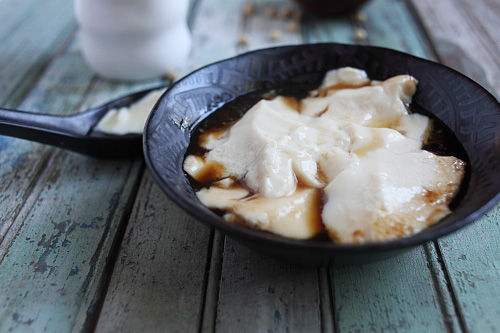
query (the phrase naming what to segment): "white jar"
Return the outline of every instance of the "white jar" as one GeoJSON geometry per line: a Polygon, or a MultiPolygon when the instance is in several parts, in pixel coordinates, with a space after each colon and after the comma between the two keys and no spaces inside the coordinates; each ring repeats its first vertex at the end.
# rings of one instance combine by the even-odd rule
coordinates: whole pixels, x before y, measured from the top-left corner
{"type": "Polygon", "coordinates": [[[88,63],[96,72],[105,77],[114,79],[135,80],[151,79],[174,71],[186,61],[191,47],[191,38],[186,19],[189,4],[189,0],[75,0],[75,14],[80,26],[80,33],[82,49],[84,57],[88,63]]]}

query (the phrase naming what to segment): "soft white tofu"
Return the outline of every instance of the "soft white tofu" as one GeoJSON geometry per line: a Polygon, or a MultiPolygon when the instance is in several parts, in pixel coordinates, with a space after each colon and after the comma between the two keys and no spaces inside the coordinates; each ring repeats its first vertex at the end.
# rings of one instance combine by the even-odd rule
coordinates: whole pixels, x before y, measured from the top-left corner
{"type": "Polygon", "coordinates": [[[250,194],[247,190],[241,187],[235,188],[222,188],[214,186],[208,188],[204,188],[197,192],[196,194],[200,201],[206,206],[213,209],[231,209],[237,200],[247,197],[250,194]]]}
{"type": "Polygon", "coordinates": [[[234,202],[232,208],[231,212],[250,226],[262,230],[268,231],[285,237],[297,239],[308,239],[314,236],[322,230],[320,211],[321,206],[320,191],[316,189],[299,189],[289,196],[270,199],[260,196],[234,202]]]}
{"type": "Polygon", "coordinates": [[[448,204],[457,192],[464,174],[465,163],[454,157],[441,157],[425,151],[397,154],[385,149],[380,149],[368,153],[360,159],[360,163],[340,173],[325,189],[327,200],[322,212],[322,220],[332,238],[338,243],[357,243],[390,240],[410,235],[436,222],[449,213],[448,204]]]}

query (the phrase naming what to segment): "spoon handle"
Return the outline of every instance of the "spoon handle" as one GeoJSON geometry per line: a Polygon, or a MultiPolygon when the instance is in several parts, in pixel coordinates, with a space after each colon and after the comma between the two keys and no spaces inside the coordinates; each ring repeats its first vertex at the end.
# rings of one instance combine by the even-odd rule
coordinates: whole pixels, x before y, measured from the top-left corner
{"type": "Polygon", "coordinates": [[[85,121],[81,121],[78,116],[62,116],[29,112],[0,108],[0,135],[5,135],[17,137],[35,141],[38,141],[36,136],[32,137],[31,133],[43,132],[44,133],[50,132],[55,133],[60,133],[66,135],[82,136],[87,134],[90,129],[89,126],[86,126],[85,121]]]}
{"type": "MultiPolygon", "coordinates": [[[[60,116],[5,109],[0,107],[0,135],[4,135],[28,140],[74,151],[87,155],[103,158],[129,158],[131,154],[128,152],[122,152],[123,141],[116,140],[94,139],[88,137],[87,135],[91,128],[91,118],[95,116],[97,112],[83,113],[72,116],[60,116]]],[[[141,151],[139,145],[138,152],[134,156],[139,155],[141,151]]]]}
{"type": "Polygon", "coordinates": [[[0,108],[0,135],[10,136],[46,144],[73,151],[90,156],[107,159],[126,159],[142,157],[142,134],[117,135],[101,133],[92,129],[109,110],[131,105],[153,91],[161,89],[166,89],[168,85],[163,84],[157,87],[151,88],[119,98],[98,107],[70,116],[62,116],[30,112],[0,108]]]}

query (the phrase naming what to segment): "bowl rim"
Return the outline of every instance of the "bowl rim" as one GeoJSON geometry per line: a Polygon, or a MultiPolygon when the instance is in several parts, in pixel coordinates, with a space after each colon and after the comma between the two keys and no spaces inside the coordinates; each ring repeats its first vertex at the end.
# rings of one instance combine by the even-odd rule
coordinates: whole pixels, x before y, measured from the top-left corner
{"type": "MultiPolygon", "coordinates": [[[[156,182],[167,196],[186,212],[208,226],[218,230],[229,236],[244,241],[262,244],[270,244],[274,246],[285,246],[304,251],[322,252],[326,254],[348,254],[366,252],[380,252],[414,247],[454,232],[475,221],[495,206],[500,200],[500,190],[486,203],[467,216],[453,223],[436,228],[429,232],[418,232],[409,236],[392,240],[379,242],[370,242],[359,244],[340,244],[332,242],[309,240],[300,240],[288,238],[268,232],[230,223],[226,221],[207,208],[203,210],[199,209],[188,200],[178,196],[173,188],[163,181],[151,158],[148,143],[148,135],[151,121],[160,107],[161,101],[167,98],[170,91],[181,84],[191,76],[210,67],[215,66],[260,52],[267,52],[279,49],[328,46],[332,46],[373,49],[390,52],[422,62],[446,68],[475,86],[498,102],[497,98],[478,83],[461,73],[445,65],[396,50],[382,47],[363,45],[335,43],[310,43],[306,44],[285,45],[254,50],[205,65],[189,73],[171,85],[162,95],[156,103],[148,116],[143,133],[143,150],[146,164],[156,182]]],[[[189,129],[190,132],[200,121],[196,121],[189,129]]]]}

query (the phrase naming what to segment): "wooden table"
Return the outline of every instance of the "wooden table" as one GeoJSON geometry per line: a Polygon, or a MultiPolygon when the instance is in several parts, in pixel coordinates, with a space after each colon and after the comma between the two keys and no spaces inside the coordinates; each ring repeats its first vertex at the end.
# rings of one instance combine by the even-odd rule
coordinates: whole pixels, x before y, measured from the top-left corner
{"type": "MultiPolygon", "coordinates": [[[[0,136],[0,332],[62,332],[75,331],[174,332],[212,331],[223,332],[368,332],[429,332],[452,331],[491,332],[500,330],[500,205],[474,224],[452,235],[424,245],[394,259],[362,266],[331,268],[299,267],[258,255],[199,223],[175,206],[157,187],[141,160],[126,162],[104,161],[17,139],[0,136]]],[[[192,54],[181,74],[211,62],[249,50],[276,45],[321,42],[364,43],[392,48],[444,63],[470,76],[499,97],[500,93],[500,2],[496,0],[375,0],[363,8],[367,21],[350,18],[322,19],[306,14],[299,23],[298,31],[289,31],[288,21],[280,17],[280,12],[294,4],[286,0],[256,1],[256,14],[243,16],[245,2],[241,0],[199,0],[192,3],[189,20],[194,40],[192,54]],[[355,40],[356,30],[361,28],[367,31],[366,40],[355,40]],[[277,29],[282,37],[275,41],[270,40],[269,32],[277,29]],[[270,7],[278,9],[277,18],[266,14],[270,7]],[[242,33],[248,34],[248,43],[238,43],[242,33]]],[[[0,106],[62,114],[71,114],[123,94],[154,85],[159,82],[131,84],[106,81],[93,74],[82,59],[76,25],[70,0],[1,0],[0,5],[0,106]]]]}

